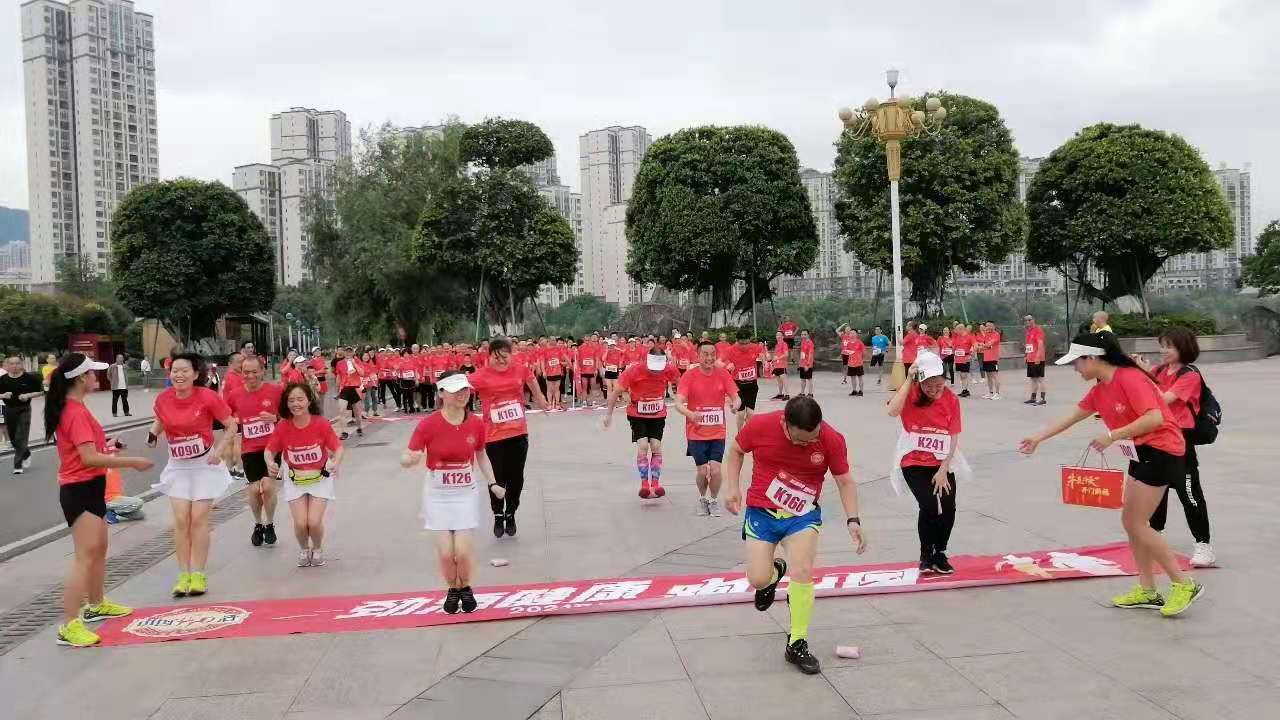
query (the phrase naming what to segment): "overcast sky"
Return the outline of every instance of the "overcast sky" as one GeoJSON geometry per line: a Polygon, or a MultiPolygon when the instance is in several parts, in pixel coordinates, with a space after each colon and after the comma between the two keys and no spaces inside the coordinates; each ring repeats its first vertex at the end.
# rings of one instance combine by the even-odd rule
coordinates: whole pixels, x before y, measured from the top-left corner
{"type": "MultiPolygon", "coordinates": [[[[160,174],[230,181],[233,165],[269,160],[268,116],[291,105],[344,110],[356,129],[388,121],[404,125],[430,124],[455,114],[468,123],[493,114],[526,119],[541,125],[555,143],[562,181],[577,188],[578,135],[608,125],[644,125],[656,137],[693,124],[762,124],[789,135],[804,165],[830,170],[839,108],[885,93],[883,70],[891,64],[903,68],[903,89],[915,95],[936,87],[984,98],[998,106],[1022,155],[1044,156],[1082,127],[1099,121],[1132,122],[1181,134],[1213,165],[1252,163],[1255,235],[1268,219],[1280,217],[1280,54],[1280,3],[1273,0],[1108,0],[867,3],[758,0],[528,1],[447,2],[443,0],[136,0],[135,7],[156,17],[160,174]]],[[[18,0],[9,0],[0,25],[0,205],[28,207],[18,0]]]]}

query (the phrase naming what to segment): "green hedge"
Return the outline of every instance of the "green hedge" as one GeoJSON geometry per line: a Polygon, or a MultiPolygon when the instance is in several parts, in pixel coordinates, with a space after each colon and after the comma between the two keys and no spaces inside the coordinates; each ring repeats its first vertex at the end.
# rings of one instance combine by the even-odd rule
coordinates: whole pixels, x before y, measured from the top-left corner
{"type": "MultiPolygon", "coordinates": [[[[1153,315],[1149,320],[1141,314],[1110,315],[1110,325],[1118,337],[1157,337],[1170,327],[1179,326],[1187,327],[1199,336],[1218,334],[1215,320],[1209,316],[1197,313],[1186,313],[1182,314],[1171,314],[1153,315]]],[[[1088,332],[1091,324],[1087,321],[1080,325],[1080,332],[1088,332]]]]}

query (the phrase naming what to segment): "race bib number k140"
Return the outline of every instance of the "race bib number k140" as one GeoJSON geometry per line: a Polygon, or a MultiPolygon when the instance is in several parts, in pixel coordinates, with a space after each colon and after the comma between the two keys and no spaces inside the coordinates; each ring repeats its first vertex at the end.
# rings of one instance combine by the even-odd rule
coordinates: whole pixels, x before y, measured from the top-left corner
{"type": "Polygon", "coordinates": [[[287,448],[285,454],[287,463],[292,467],[300,467],[306,465],[313,465],[319,463],[322,458],[322,451],[319,445],[313,445],[308,447],[298,448],[287,448]]]}

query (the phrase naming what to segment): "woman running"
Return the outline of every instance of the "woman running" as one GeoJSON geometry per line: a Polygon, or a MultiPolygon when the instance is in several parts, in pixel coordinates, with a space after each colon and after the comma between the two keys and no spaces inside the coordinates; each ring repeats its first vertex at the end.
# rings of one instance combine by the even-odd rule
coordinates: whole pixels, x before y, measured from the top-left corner
{"type": "Polygon", "coordinates": [[[954,345],[951,328],[943,325],[941,333],[937,340],[938,350],[943,363],[944,372],[943,375],[947,378],[951,385],[955,385],[955,368],[954,345]]]}
{"type": "Polygon", "coordinates": [[[772,354],[772,373],[777,384],[777,394],[771,399],[778,400],[785,400],[790,398],[786,384],[787,367],[790,345],[781,330],[776,333],[775,343],[772,354]]]}
{"type": "Polygon", "coordinates": [[[852,388],[849,396],[864,396],[865,356],[865,346],[857,329],[853,329],[842,343],[847,352],[844,356],[847,369],[845,380],[852,379],[852,388]]]}
{"type": "Polygon", "coordinates": [[[84,624],[133,613],[132,608],[111,602],[104,597],[105,566],[108,543],[105,496],[107,468],[124,468],[146,472],[154,465],[149,459],[113,455],[123,444],[109,442],[102,427],[84,404],[85,396],[98,388],[96,371],[107,370],[108,364],[93,361],[79,353],[69,353],[49,375],[49,387],[44,409],[46,441],[54,436],[60,463],[58,474],[60,504],[71,532],[74,549],[72,563],[64,584],[62,621],[57,630],[57,644],[75,647],[87,647],[98,643],[100,638],[84,624]]]}
{"type": "Polygon", "coordinates": [[[323,549],[324,527],[323,522],[327,504],[336,498],[334,476],[345,451],[330,423],[323,417],[318,398],[308,385],[291,385],[284,391],[278,411],[280,419],[264,452],[268,471],[273,478],[285,477],[284,496],[289,505],[299,549],[297,567],[319,567],[325,564],[323,549]]]}
{"type": "Polygon", "coordinates": [[[1021,441],[1020,452],[1032,455],[1040,444],[1098,412],[1108,430],[1092,439],[1088,447],[1101,453],[1114,445],[1129,459],[1123,497],[1122,521],[1139,574],[1139,584],[1128,593],[1112,598],[1113,605],[1122,608],[1159,608],[1166,618],[1180,614],[1204,594],[1204,586],[1185,573],[1162,535],[1150,527],[1150,519],[1171,484],[1182,482],[1185,475],[1185,441],[1173,414],[1150,375],[1140,368],[1120,347],[1113,333],[1102,332],[1079,335],[1072,342],[1068,354],[1055,363],[1061,365],[1070,363],[1083,379],[1094,383],[1070,416],[1021,441]],[[1167,600],[1157,591],[1153,571],[1157,565],[1170,577],[1171,587],[1167,600]]]}
{"type": "Polygon", "coordinates": [[[161,433],[166,437],[169,459],[155,487],[170,498],[174,521],[174,534],[179,577],[172,591],[174,597],[203,595],[207,590],[206,568],[210,541],[209,515],[213,502],[226,491],[232,479],[222,459],[231,441],[238,433],[238,422],[227,404],[211,389],[200,386],[205,370],[202,358],[195,353],[184,353],[174,357],[170,370],[171,387],[158,395],[154,402],[155,421],[148,436],[148,445],[154,448],[161,433]],[[225,428],[215,446],[212,426],[216,419],[225,428]]]}
{"type": "Polygon", "coordinates": [[[473,530],[480,523],[480,494],[477,473],[481,474],[492,496],[501,500],[505,491],[494,480],[492,468],[485,450],[485,429],[483,419],[468,412],[472,389],[466,374],[449,370],[438,382],[441,400],[441,409],[425,418],[417,425],[401,458],[401,465],[406,468],[424,466],[427,472],[423,487],[421,516],[426,530],[432,531],[441,574],[449,587],[443,608],[446,613],[473,612],[478,605],[470,584],[472,569],[473,530]]]}
{"type": "Polygon", "coordinates": [[[362,353],[360,361],[360,367],[364,383],[362,387],[364,407],[364,413],[366,417],[380,417],[381,414],[378,409],[379,375],[372,353],[367,350],[362,353]]]}
{"type": "Polygon", "coordinates": [[[412,414],[416,412],[415,395],[417,391],[417,363],[416,356],[410,349],[402,349],[400,353],[400,359],[398,363],[398,378],[402,403],[402,411],[406,414],[412,414]]]}

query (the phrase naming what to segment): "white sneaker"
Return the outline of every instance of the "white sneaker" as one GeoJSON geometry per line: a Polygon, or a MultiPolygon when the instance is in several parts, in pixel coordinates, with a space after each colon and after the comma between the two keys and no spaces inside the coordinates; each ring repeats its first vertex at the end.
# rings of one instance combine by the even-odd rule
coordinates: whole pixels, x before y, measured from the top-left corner
{"type": "Polygon", "coordinates": [[[1192,567],[1216,567],[1216,556],[1212,547],[1209,543],[1196,543],[1194,553],[1191,560],[1192,567]]]}
{"type": "Polygon", "coordinates": [[[983,395],[983,399],[987,399],[990,400],[994,398],[993,394],[989,392],[983,395]]]}
{"type": "Polygon", "coordinates": [[[325,565],[325,560],[323,550],[317,549],[311,551],[311,559],[310,563],[312,567],[320,567],[325,565]]]}
{"type": "Polygon", "coordinates": [[[1000,393],[996,393],[991,396],[992,401],[993,400],[998,400],[1002,399],[1000,393]]]}
{"type": "Polygon", "coordinates": [[[721,517],[721,514],[718,500],[714,499],[710,499],[708,502],[708,512],[711,517],[721,517]]]}
{"type": "Polygon", "coordinates": [[[698,502],[698,506],[695,514],[698,516],[710,516],[710,507],[708,499],[704,497],[699,497],[698,502]]]}
{"type": "Polygon", "coordinates": [[[297,567],[307,567],[312,564],[311,557],[311,550],[301,550],[298,552],[297,563],[297,567]]]}

